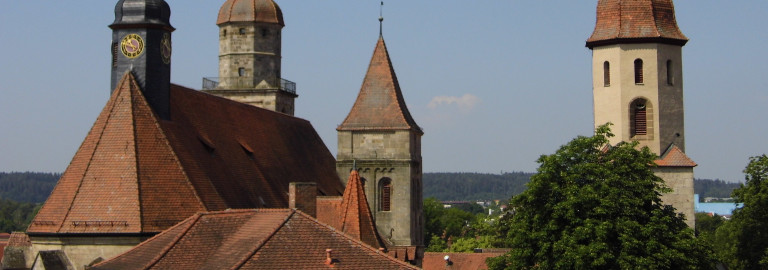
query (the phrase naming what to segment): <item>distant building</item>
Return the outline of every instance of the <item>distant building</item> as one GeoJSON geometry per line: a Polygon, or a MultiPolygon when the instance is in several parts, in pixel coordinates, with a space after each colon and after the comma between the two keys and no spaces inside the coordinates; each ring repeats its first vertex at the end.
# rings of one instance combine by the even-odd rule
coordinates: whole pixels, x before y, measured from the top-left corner
{"type": "Polygon", "coordinates": [[[695,194],[695,213],[707,213],[711,215],[717,215],[729,218],[732,214],[735,209],[743,207],[744,203],[726,202],[699,202],[699,194],[695,194]]]}

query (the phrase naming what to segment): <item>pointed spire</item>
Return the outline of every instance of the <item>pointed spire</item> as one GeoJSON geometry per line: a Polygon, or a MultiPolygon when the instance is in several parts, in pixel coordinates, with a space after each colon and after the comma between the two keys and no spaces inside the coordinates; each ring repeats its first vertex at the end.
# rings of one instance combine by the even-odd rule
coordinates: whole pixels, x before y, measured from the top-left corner
{"type": "Polygon", "coordinates": [[[340,131],[367,130],[412,130],[420,134],[423,133],[410,114],[405,102],[390,58],[383,37],[380,37],[378,41],[362,86],[356,101],[346,119],[336,130],[340,131]]]}
{"type": "Polygon", "coordinates": [[[383,12],[383,7],[384,3],[385,2],[381,1],[380,10],[380,15],[379,19],[380,25],[380,31],[379,36],[382,37],[383,37],[383,19],[384,21],[383,12]]]}
{"type": "Polygon", "coordinates": [[[355,238],[359,239],[363,242],[375,248],[384,248],[385,246],[379,235],[374,223],[373,215],[369,207],[361,179],[357,171],[353,170],[350,174],[342,200],[340,211],[341,217],[341,231],[355,238]]]}

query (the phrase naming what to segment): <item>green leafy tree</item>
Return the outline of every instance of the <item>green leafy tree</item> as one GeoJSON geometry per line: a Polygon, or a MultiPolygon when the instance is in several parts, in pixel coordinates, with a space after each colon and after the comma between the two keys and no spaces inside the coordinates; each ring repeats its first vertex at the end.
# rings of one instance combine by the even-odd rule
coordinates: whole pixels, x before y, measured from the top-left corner
{"type": "Polygon", "coordinates": [[[750,158],[750,162],[744,170],[746,182],[733,192],[732,196],[737,203],[745,203],[742,207],[735,210],[731,220],[727,222],[717,230],[717,240],[723,245],[717,250],[718,254],[731,269],[768,269],[768,156],[764,155],[750,158]]]}
{"type": "Polygon", "coordinates": [[[613,147],[607,147],[609,137],[613,136],[607,124],[596,129],[596,134],[591,137],[578,137],[562,147],[554,154],[541,156],[538,160],[540,166],[528,185],[528,189],[510,201],[515,213],[507,220],[502,220],[500,231],[506,232],[505,242],[513,249],[501,257],[488,259],[489,269],[709,269],[712,265],[708,249],[695,239],[693,232],[671,206],[662,204],[660,194],[669,190],[650,168],[657,157],[647,148],[638,149],[638,142],[620,143],[613,147]]]}

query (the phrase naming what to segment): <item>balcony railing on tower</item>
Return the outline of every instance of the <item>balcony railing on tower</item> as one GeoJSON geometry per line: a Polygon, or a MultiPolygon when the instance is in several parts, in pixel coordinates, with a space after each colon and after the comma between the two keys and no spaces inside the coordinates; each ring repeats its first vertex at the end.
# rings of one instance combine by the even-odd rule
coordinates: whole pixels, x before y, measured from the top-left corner
{"type": "MultiPolygon", "coordinates": [[[[254,82],[253,78],[245,77],[208,77],[203,79],[202,90],[231,89],[235,90],[240,89],[251,89],[258,88],[258,83],[254,82]]],[[[267,81],[268,84],[272,86],[278,86],[278,89],[296,95],[296,83],[285,79],[280,78],[273,81],[267,81]]]]}

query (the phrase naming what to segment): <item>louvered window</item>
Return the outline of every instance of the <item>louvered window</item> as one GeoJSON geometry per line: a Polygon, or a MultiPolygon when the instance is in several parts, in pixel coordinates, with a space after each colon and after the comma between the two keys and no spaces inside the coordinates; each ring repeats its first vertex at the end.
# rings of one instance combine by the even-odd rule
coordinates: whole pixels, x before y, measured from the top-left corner
{"type": "Polygon", "coordinates": [[[636,59],[634,62],[634,71],[635,83],[638,84],[643,84],[643,61],[640,59],[636,59]]]}
{"type": "Polygon", "coordinates": [[[633,117],[634,123],[634,135],[647,135],[647,110],[645,102],[641,101],[637,101],[635,105],[633,117]]]}
{"type": "Polygon", "coordinates": [[[606,87],[610,86],[610,63],[607,61],[605,61],[603,66],[604,70],[604,86],[606,87]]]}
{"type": "Polygon", "coordinates": [[[386,178],[382,180],[381,185],[381,191],[380,210],[383,211],[390,211],[391,209],[391,203],[392,187],[391,180],[387,178],[386,178]]]}

